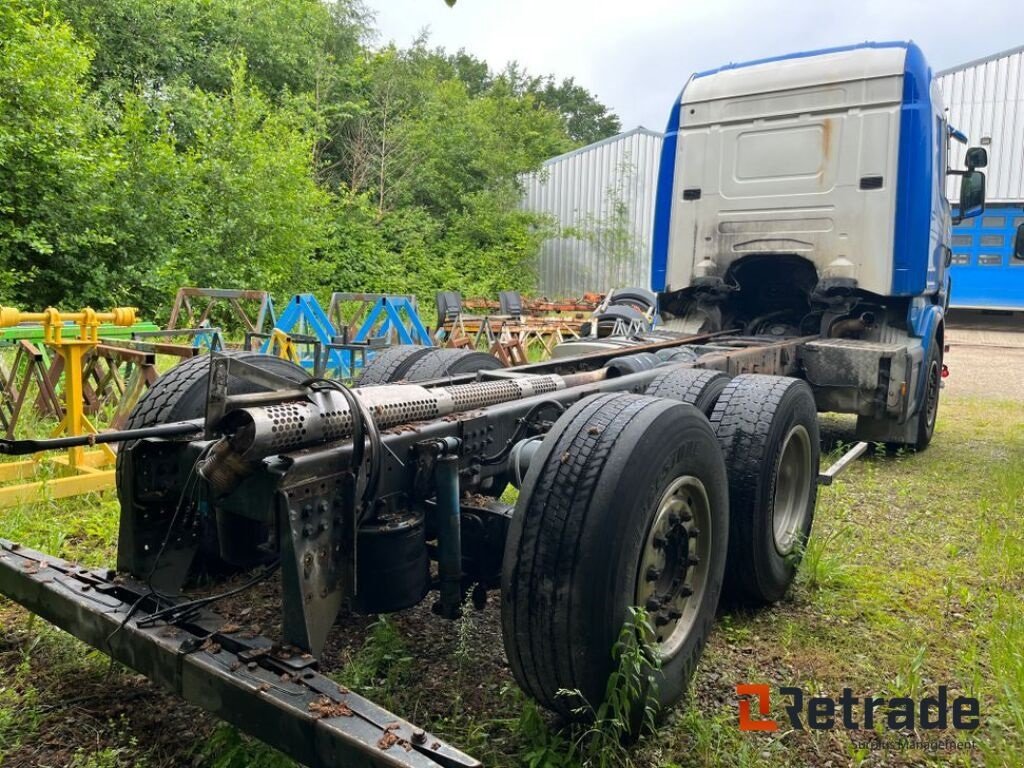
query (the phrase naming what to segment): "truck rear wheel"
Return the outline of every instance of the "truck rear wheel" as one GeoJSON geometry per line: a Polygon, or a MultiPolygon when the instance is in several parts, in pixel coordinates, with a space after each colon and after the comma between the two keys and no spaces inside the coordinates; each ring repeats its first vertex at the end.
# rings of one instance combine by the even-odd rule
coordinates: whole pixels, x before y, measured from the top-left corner
{"type": "Polygon", "coordinates": [[[728,556],[725,579],[725,595],[732,600],[753,605],[773,603],[781,599],[794,578],[806,537],[810,531],[815,507],[820,446],[819,428],[814,397],[807,383],[794,378],[760,375],[739,375],[725,387],[710,418],[723,452],[729,476],[730,520],[728,556]]]}
{"type": "Polygon", "coordinates": [[[709,417],[730,379],[726,374],[713,370],[685,368],[670,368],[655,378],[648,386],[646,391],[647,395],[675,400],[693,405],[709,417]]]}
{"type": "Polygon", "coordinates": [[[728,491],[724,463],[708,421],[694,406],[667,400],[621,393],[589,396],[559,417],[531,462],[510,527],[505,549],[502,582],[502,622],[504,642],[511,668],[520,686],[542,705],[571,718],[579,702],[558,694],[560,690],[578,690],[594,708],[601,702],[613,665],[612,650],[631,606],[639,604],[647,609],[662,661],[657,697],[662,705],[670,705],[684,693],[710,632],[721,588],[727,544],[728,491]]]}

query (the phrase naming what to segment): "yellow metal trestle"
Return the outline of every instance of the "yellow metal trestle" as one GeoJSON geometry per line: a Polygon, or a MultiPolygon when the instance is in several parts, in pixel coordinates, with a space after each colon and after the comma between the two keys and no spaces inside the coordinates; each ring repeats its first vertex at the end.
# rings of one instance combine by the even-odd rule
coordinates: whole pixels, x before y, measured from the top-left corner
{"type": "MultiPolygon", "coordinates": [[[[22,312],[11,307],[0,307],[0,327],[9,327],[25,323],[42,324],[45,344],[63,358],[63,378],[64,412],[60,422],[51,433],[51,437],[97,434],[98,430],[85,415],[85,397],[83,379],[83,358],[99,344],[98,331],[103,322],[129,327],[136,322],[135,308],[115,308],[108,312],[97,312],[89,308],[76,312],[60,312],[52,307],[37,313],[22,312]],[[81,330],[76,338],[63,338],[64,323],[74,323],[81,330]]],[[[66,455],[47,458],[37,455],[31,459],[0,464],[0,484],[35,478],[44,461],[54,469],[54,477],[46,480],[33,479],[29,482],[0,486],[0,507],[8,507],[47,498],[61,498],[114,487],[115,452],[104,443],[93,448],[76,447],[68,449],[66,455]]]]}

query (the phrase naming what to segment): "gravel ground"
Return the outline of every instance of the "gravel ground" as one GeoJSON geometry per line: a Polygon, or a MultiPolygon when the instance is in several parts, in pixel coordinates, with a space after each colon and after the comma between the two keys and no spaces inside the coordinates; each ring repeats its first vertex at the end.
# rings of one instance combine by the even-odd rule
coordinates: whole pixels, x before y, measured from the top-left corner
{"type": "Polygon", "coordinates": [[[985,316],[963,319],[954,315],[946,335],[950,349],[945,358],[950,374],[945,381],[947,394],[964,396],[1014,400],[1024,403],[1024,318],[999,318],[997,322],[988,322],[985,316]]]}

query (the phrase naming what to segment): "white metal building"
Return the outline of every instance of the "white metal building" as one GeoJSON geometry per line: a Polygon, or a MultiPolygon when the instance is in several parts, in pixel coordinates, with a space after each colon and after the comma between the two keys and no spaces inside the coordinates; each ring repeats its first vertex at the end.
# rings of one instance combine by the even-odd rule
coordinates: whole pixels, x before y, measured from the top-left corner
{"type": "Polygon", "coordinates": [[[563,234],[546,242],[539,257],[539,290],[550,298],[578,296],[586,292],[603,292],[616,287],[637,286],[648,287],[650,283],[650,259],[654,201],[662,134],[639,126],[632,130],[548,160],[541,171],[523,178],[525,190],[524,209],[552,215],[563,234]]]}
{"type": "MultiPolygon", "coordinates": [[[[1013,310],[1024,310],[1024,261],[1013,257],[1013,244],[1017,228],[1024,223],[1024,45],[936,73],[936,78],[949,111],[949,123],[967,135],[972,146],[985,146],[989,154],[989,164],[986,170],[986,210],[983,216],[966,220],[954,228],[953,239],[951,306],[959,308],[1013,310]]],[[[955,142],[951,159],[952,167],[962,168],[965,147],[955,142]]],[[[947,194],[956,201],[959,177],[950,177],[947,194]]]]}
{"type": "MultiPolygon", "coordinates": [[[[989,203],[1024,203],[1024,46],[1015,48],[936,73],[936,78],[949,111],[949,122],[968,136],[971,144],[984,146],[989,150],[990,164],[985,171],[987,178],[986,198],[989,203]]],[[[956,143],[951,160],[956,168],[962,167],[965,146],[956,143]]],[[[955,200],[959,178],[951,178],[948,193],[955,200]]]]}

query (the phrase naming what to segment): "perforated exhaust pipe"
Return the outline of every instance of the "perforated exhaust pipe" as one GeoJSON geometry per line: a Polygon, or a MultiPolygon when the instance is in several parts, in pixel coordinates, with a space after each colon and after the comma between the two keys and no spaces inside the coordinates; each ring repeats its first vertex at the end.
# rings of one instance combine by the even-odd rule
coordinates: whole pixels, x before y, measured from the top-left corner
{"type": "MultiPolygon", "coordinates": [[[[233,410],[224,417],[218,429],[227,439],[212,451],[201,472],[219,494],[228,493],[262,458],[315,445],[347,439],[353,436],[353,417],[348,400],[342,393],[332,389],[307,390],[303,398],[269,405],[233,410]]],[[[601,380],[607,373],[603,370],[562,376],[552,374],[509,377],[500,380],[433,388],[409,384],[383,385],[352,390],[381,430],[552,392],[601,380]]]]}

